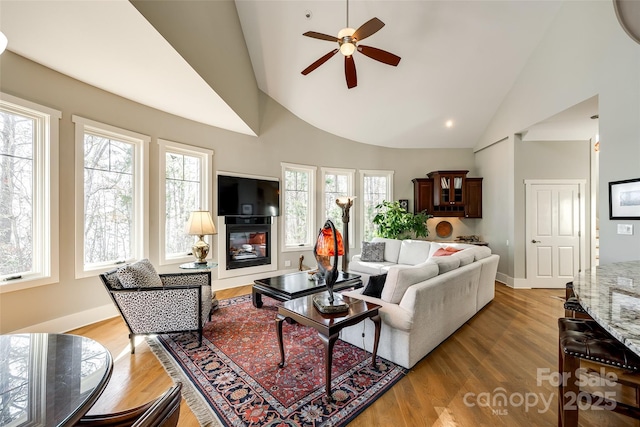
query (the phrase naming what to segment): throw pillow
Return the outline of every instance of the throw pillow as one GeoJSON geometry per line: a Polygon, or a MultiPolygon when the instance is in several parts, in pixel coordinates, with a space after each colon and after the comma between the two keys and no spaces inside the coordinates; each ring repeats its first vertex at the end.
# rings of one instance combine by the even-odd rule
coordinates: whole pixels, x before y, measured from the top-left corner
{"type": "Polygon", "coordinates": [[[377,298],[380,298],[386,279],[387,275],[386,273],[369,277],[369,282],[361,294],[377,298]]]}
{"type": "Polygon", "coordinates": [[[437,250],[432,256],[448,256],[460,251],[459,249],[456,249],[452,247],[445,247],[437,250]]]}
{"type": "Polygon", "coordinates": [[[385,242],[366,242],[362,241],[362,248],[361,261],[368,262],[384,262],[384,254],[385,242]]]}
{"type": "Polygon", "coordinates": [[[162,280],[148,259],[143,259],[134,263],[124,266],[117,270],[117,276],[124,288],[160,287],[163,286],[162,280]]]}

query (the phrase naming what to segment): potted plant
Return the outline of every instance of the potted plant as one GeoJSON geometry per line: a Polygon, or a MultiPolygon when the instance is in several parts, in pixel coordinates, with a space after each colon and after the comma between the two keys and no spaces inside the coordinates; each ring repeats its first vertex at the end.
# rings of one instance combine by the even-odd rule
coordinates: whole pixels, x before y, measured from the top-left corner
{"type": "Polygon", "coordinates": [[[417,237],[427,237],[429,233],[426,223],[428,219],[434,217],[425,211],[415,214],[412,213],[403,208],[398,201],[393,202],[385,201],[375,207],[378,211],[372,222],[377,226],[377,230],[376,234],[380,237],[395,239],[400,238],[412,233],[417,237]]]}

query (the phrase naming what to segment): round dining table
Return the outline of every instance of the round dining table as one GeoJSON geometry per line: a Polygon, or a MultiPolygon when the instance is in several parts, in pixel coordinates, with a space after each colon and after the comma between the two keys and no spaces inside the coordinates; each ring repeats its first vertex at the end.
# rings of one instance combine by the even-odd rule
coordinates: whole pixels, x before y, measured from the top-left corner
{"type": "Polygon", "coordinates": [[[576,276],[573,281],[573,289],[581,305],[594,320],[614,337],[636,354],[640,356],[640,260],[634,261],[618,262],[600,266],[583,271],[576,276]]]}
{"type": "Polygon", "coordinates": [[[0,335],[0,425],[23,426],[31,425],[46,426],[73,426],[81,417],[85,415],[104,390],[112,373],[113,365],[112,356],[104,346],[89,338],[68,334],[24,333],[0,335]]]}

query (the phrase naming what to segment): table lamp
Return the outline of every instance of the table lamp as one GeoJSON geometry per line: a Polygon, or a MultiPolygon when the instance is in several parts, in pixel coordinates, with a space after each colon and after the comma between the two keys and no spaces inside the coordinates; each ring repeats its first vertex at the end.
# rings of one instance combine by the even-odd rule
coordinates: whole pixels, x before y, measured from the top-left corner
{"type": "Polygon", "coordinates": [[[211,235],[218,234],[209,211],[192,211],[191,213],[185,229],[186,233],[190,235],[196,235],[199,237],[197,242],[192,247],[192,253],[197,259],[196,263],[201,264],[207,264],[206,258],[209,252],[209,244],[204,241],[204,235],[211,235]]]}
{"type": "Polygon", "coordinates": [[[344,255],[344,246],[341,235],[335,228],[334,223],[328,219],[320,230],[314,248],[314,255],[318,263],[319,276],[324,279],[327,293],[322,293],[316,294],[313,298],[314,306],[322,313],[332,313],[348,311],[349,307],[343,300],[341,295],[332,293],[338,277],[338,257],[344,255]],[[332,255],[334,259],[333,265],[331,265],[331,259],[332,255]]]}

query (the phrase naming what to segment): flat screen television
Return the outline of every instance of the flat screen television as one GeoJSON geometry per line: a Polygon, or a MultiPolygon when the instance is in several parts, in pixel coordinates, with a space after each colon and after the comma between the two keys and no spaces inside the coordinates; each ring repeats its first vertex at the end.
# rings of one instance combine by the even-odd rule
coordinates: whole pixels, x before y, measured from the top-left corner
{"type": "Polygon", "coordinates": [[[234,176],[218,175],[218,216],[279,216],[279,181],[234,176]]]}

